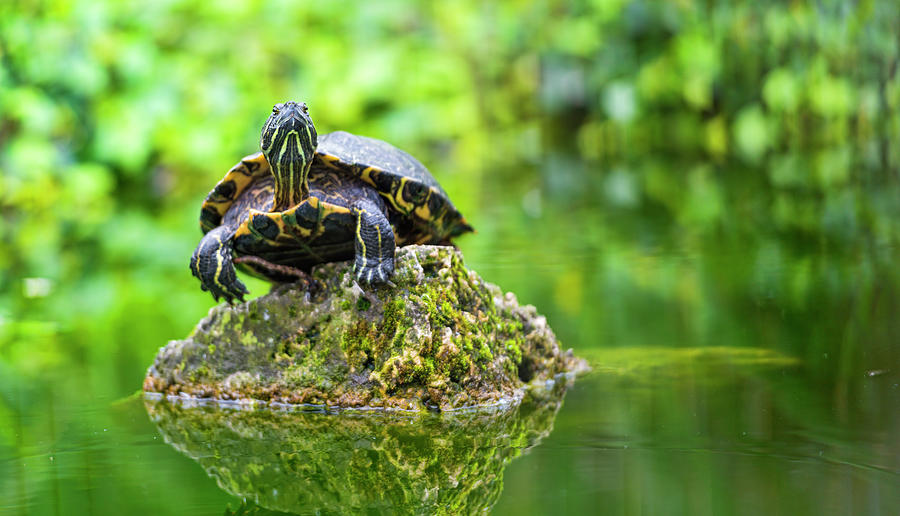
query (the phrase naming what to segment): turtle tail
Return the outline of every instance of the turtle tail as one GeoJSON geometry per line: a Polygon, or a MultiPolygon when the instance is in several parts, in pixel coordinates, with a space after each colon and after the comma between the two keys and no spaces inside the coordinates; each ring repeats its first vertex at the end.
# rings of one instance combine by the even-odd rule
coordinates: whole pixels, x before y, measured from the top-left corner
{"type": "Polygon", "coordinates": [[[225,226],[218,226],[207,233],[203,238],[191,257],[190,266],[193,275],[200,280],[202,290],[210,292],[216,301],[223,297],[231,304],[236,299],[243,301],[243,296],[249,293],[246,287],[237,277],[232,256],[232,239],[235,231],[225,226]]]}
{"type": "Polygon", "coordinates": [[[475,232],[475,230],[472,226],[468,224],[464,217],[460,217],[450,229],[448,233],[448,239],[470,232],[475,232]]]}

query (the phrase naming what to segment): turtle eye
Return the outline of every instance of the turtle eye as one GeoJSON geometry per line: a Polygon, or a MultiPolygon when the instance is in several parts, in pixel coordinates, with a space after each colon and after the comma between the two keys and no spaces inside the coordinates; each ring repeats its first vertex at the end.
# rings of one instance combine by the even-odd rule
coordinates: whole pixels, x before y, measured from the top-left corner
{"type": "Polygon", "coordinates": [[[279,112],[280,111],[278,105],[274,106],[273,107],[272,113],[274,114],[278,114],[279,112]]]}
{"type": "Polygon", "coordinates": [[[308,113],[308,108],[306,104],[305,103],[301,103],[300,108],[301,109],[303,113],[308,113]]]}

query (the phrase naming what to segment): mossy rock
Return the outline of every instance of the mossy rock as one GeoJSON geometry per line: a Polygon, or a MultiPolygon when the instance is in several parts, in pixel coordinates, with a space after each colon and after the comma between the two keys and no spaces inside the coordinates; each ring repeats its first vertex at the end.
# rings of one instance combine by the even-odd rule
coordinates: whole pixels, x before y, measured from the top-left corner
{"type": "Polygon", "coordinates": [[[485,514],[496,502],[502,492],[504,470],[508,463],[540,443],[551,432],[567,382],[555,382],[551,389],[530,389],[520,406],[439,414],[421,413],[409,415],[381,411],[364,414],[343,411],[335,414],[320,412],[247,409],[242,411],[209,402],[196,407],[192,401],[145,400],[147,411],[167,443],[199,463],[224,491],[268,509],[300,514],[485,514]]]}
{"type": "Polygon", "coordinates": [[[186,339],[172,342],[160,350],[144,381],[144,391],[186,397],[273,404],[308,404],[335,407],[377,407],[412,410],[437,409],[443,410],[518,402],[529,382],[542,382],[559,375],[585,369],[584,362],[569,352],[561,352],[555,335],[533,306],[520,307],[511,292],[506,294],[464,267],[461,254],[455,248],[438,246],[409,246],[398,249],[394,285],[365,292],[353,281],[351,262],[325,264],[314,268],[312,275],[320,285],[310,293],[297,285],[278,285],[268,294],[241,304],[215,306],[186,339]]]}

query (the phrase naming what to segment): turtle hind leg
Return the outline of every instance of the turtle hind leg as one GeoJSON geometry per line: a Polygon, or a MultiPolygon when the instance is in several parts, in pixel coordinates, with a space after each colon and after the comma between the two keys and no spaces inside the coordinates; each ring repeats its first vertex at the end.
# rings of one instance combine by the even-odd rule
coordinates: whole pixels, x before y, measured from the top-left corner
{"type": "Polygon", "coordinates": [[[234,259],[233,262],[248,265],[252,265],[257,270],[261,269],[267,272],[269,276],[273,275],[285,277],[295,278],[297,283],[301,284],[304,288],[313,289],[317,289],[321,286],[309,273],[298,268],[285,265],[277,264],[270,262],[260,257],[251,255],[243,255],[234,259]]]}
{"type": "Polygon", "coordinates": [[[379,198],[377,202],[371,199],[362,199],[354,203],[351,211],[357,216],[357,222],[355,234],[355,255],[354,274],[358,282],[368,284],[383,284],[388,283],[394,271],[394,260],[396,243],[393,231],[383,210],[383,203],[379,198]]]}
{"type": "Polygon", "coordinates": [[[223,296],[230,305],[236,299],[243,301],[243,296],[249,293],[245,286],[237,277],[232,258],[232,239],[234,231],[225,226],[218,226],[205,235],[191,257],[190,267],[193,275],[200,280],[202,289],[210,292],[216,301],[223,296]]]}

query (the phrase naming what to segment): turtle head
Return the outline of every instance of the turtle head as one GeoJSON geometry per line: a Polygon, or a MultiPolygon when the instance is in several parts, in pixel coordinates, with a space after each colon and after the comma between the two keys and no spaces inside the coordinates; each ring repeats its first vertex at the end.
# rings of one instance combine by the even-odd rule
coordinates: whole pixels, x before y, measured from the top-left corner
{"type": "Polygon", "coordinates": [[[306,104],[289,101],[274,106],[271,114],[262,128],[260,147],[270,165],[275,181],[274,211],[284,211],[305,200],[308,195],[308,185],[307,178],[310,167],[314,159],[317,145],[317,134],[306,104]]]}

